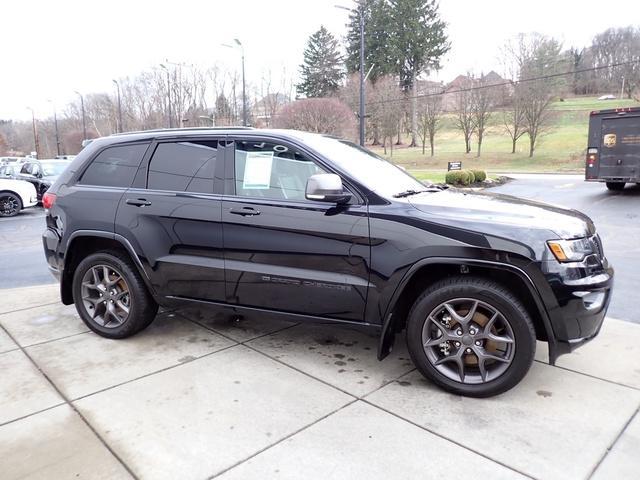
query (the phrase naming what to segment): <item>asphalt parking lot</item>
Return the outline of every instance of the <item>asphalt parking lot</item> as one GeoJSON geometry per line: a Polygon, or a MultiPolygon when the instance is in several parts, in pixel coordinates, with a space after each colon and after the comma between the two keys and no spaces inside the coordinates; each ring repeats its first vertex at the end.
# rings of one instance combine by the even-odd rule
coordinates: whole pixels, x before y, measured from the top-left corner
{"type": "Polygon", "coordinates": [[[640,189],[634,188],[619,194],[607,194],[601,185],[585,184],[576,177],[522,177],[495,190],[582,209],[594,218],[618,274],[615,300],[599,337],[572,354],[561,357],[554,368],[546,364],[545,344],[539,343],[533,368],[518,387],[495,398],[477,400],[446,394],[426,381],[415,370],[401,340],[390,357],[379,363],[375,355],[377,339],[354,328],[292,323],[260,317],[234,321],[201,307],[161,312],[149,329],[127,340],[109,341],[88,331],[72,307],[60,305],[57,285],[51,284],[41,251],[42,210],[35,210],[17,218],[0,220],[0,236],[6,248],[0,255],[1,275],[0,304],[0,453],[1,479],[36,478],[248,479],[279,478],[462,478],[617,479],[636,478],[640,463],[637,454],[640,443],[640,368],[635,367],[640,351],[640,329],[638,313],[631,305],[640,265],[639,221],[633,210],[640,200],[640,189]]]}

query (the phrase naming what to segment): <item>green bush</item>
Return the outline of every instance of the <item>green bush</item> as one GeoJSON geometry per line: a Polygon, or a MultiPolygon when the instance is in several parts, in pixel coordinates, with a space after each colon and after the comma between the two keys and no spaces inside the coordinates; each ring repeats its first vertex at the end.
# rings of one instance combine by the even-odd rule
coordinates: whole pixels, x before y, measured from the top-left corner
{"type": "Polygon", "coordinates": [[[472,170],[473,173],[475,178],[475,182],[483,182],[486,180],[487,176],[486,172],[482,170],[472,170]]]}
{"type": "Polygon", "coordinates": [[[470,183],[470,176],[469,171],[465,170],[460,170],[456,171],[451,171],[446,173],[445,180],[446,184],[455,185],[468,186],[470,183]]]}
{"type": "Polygon", "coordinates": [[[469,174],[469,180],[470,184],[472,184],[476,182],[476,178],[473,170],[466,170],[469,174]]]}

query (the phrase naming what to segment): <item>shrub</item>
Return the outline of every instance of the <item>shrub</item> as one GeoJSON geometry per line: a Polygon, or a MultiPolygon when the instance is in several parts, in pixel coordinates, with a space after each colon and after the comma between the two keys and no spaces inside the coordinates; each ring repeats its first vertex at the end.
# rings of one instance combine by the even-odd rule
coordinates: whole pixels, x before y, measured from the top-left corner
{"type": "Polygon", "coordinates": [[[316,133],[330,134],[345,138],[352,137],[355,133],[355,117],[348,105],[336,98],[305,98],[287,104],[280,109],[274,120],[274,127],[279,128],[287,128],[301,130],[316,133]]]}
{"type": "Polygon", "coordinates": [[[453,171],[447,172],[446,177],[445,175],[445,180],[447,184],[455,185],[459,185],[466,186],[470,184],[470,176],[468,171],[464,170],[457,171],[453,171]]]}
{"type": "Polygon", "coordinates": [[[470,184],[472,184],[476,182],[476,178],[473,170],[466,170],[469,174],[469,180],[470,184]]]}
{"type": "Polygon", "coordinates": [[[473,173],[475,177],[475,182],[483,182],[486,180],[487,176],[486,172],[482,170],[472,170],[473,173]]]}

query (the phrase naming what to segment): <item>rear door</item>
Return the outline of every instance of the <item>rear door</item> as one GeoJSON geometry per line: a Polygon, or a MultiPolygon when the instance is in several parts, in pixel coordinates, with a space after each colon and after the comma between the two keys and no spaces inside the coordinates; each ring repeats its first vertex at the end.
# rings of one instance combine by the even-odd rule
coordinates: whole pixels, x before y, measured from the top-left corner
{"type": "Polygon", "coordinates": [[[222,174],[224,167],[224,138],[208,136],[204,138],[177,139],[157,141],[152,145],[153,153],[142,165],[132,188],[127,191],[120,202],[116,222],[116,232],[127,238],[141,259],[156,292],[161,295],[213,301],[223,301],[225,296],[224,281],[224,263],[222,245],[221,199],[219,194],[214,193],[214,185],[218,180],[222,186],[222,174]]]}
{"type": "Polygon", "coordinates": [[[340,206],[335,204],[306,200],[305,195],[306,181],[310,175],[329,171],[316,158],[287,142],[263,139],[237,138],[227,175],[229,179],[222,205],[224,232],[227,302],[231,304],[362,322],[369,283],[368,267],[370,254],[367,206],[356,194],[352,204],[340,206]]]}
{"type": "Polygon", "coordinates": [[[600,163],[599,176],[603,178],[617,178],[636,179],[640,178],[640,116],[620,116],[602,119],[602,131],[600,151],[600,163]]]}

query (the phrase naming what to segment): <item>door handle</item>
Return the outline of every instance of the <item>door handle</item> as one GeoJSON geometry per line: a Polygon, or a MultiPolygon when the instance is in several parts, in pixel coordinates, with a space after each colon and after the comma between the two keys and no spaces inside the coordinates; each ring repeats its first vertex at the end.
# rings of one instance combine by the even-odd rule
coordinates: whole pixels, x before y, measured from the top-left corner
{"type": "Polygon", "coordinates": [[[126,199],[126,204],[140,207],[149,206],[153,203],[144,199],[126,199]]]}
{"type": "Polygon", "coordinates": [[[234,208],[230,209],[230,213],[235,215],[248,216],[255,216],[260,215],[260,211],[255,209],[251,207],[244,207],[241,209],[236,209],[234,208]]]}

